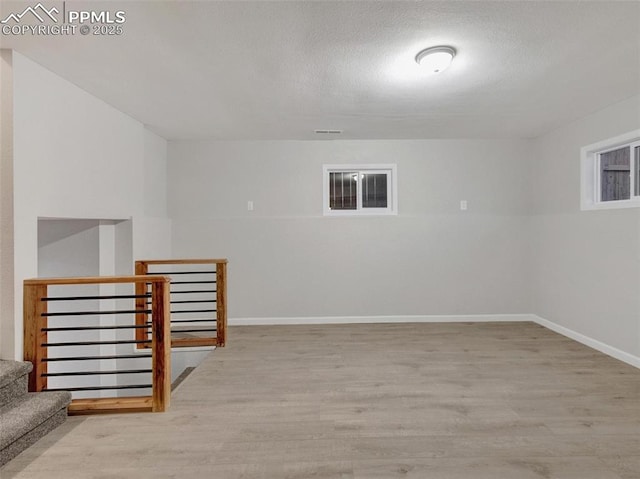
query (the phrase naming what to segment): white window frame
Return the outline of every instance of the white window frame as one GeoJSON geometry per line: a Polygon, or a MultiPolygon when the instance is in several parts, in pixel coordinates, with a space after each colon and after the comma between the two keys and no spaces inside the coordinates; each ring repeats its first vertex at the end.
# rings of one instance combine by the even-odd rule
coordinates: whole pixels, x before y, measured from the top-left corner
{"type": "Polygon", "coordinates": [[[640,129],[638,129],[613,138],[601,141],[581,148],[581,207],[582,211],[628,208],[640,208],[640,196],[635,196],[635,177],[636,179],[634,148],[640,145],[640,129]],[[628,145],[631,149],[630,166],[631,181],[630,188],[630,200],[601,201],[600,155],[628,145]]]}
{"type": "Polygon", "coordinates": [[[328,164],[323,166],[323,216],[358,216],[397,215],[398,210],[397,189],[397,168],[396,164],[328,164]],[[330,209],[330,186],[329,182],[330,174],[336,172],[356,172],[359,176],[366,173],[370,174],[375,173],[388,175],[387,188],[387,208],[362,208],[362,197],[360,189],[360,182],[358,182],[357,207],[355,210],[334,210],[330,209]]]}

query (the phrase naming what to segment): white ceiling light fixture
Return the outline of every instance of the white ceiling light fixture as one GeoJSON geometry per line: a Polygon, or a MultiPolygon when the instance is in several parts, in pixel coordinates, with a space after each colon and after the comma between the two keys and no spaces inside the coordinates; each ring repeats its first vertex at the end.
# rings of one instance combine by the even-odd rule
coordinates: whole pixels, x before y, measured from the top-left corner
{"type": "Polygon", "coordinates": [[[456,50],[450,46],[437,46],[425,49],[421,51],[416,55],[415,60],[420,66],[425,68],[430,73],[440,73],[450,66],[451,63],[456,54],[456,50]]]}

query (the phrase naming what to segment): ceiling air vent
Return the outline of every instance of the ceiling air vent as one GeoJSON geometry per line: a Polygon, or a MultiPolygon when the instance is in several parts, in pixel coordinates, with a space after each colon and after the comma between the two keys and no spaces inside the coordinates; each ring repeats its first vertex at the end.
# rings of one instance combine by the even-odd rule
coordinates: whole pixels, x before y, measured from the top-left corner
{"type": "Polygon", "coordinates": [[[341,134],[342,132],[342,130],[326,130],[321,129],[313,131],[317,134],[341,134]]]}

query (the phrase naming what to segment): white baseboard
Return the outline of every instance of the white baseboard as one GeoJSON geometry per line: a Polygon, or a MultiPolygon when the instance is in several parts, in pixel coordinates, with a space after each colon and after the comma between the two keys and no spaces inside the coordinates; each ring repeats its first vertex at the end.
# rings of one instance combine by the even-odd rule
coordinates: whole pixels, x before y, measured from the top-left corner
{"type": "Polygon", "coordinates": [[[594,339],[536,315],[530,315],[533,321],[538,324],[569,338],[581,343],[603,353],[637,368],[640,368],[640,357],[633,355],[594,339]]]}
{"type": "Polygon", "coordinates": [[[496,322],[533,321],[533,315],[527,314],[480,314],[476,315],[404,315],[382,316],[341,316],[319,317],[279,317],[257,318],[229,318],[227,323],[231,326],[248,325],[303,325],[332,324],[375,323],[408,323],[463,322],[496,322]]]}
{"type": "Polygon", "coordinates": [[[531,321],[619,360],[640,369],[640,358],[560,325],[533,314],[477,314],[475,315],[404,315],[382,316],[341,316],[319,317],[276,317],[254,318],[229,318],[228,322],[229,326],[254,325],[306,325],[370,323],[419,323],[456,322],[516,322],[531,321]]]}
{"type": "Polygon", "coordinates": [[[216,349],[216,346],[198,346],[190,347],[172,347],[171,350],[172,354],[184,354],[201,352],[206,351],[212,351],[216,349]]]}

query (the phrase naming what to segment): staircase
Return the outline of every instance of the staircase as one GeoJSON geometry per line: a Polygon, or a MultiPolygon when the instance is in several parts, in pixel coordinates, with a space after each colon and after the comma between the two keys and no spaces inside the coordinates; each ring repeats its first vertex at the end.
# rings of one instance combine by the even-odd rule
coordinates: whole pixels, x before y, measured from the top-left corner
{"type": "Polygon", "coordinates": [[[71,394],[67,392],[55,392],[27,393],[28,374],[33,368],[32,363],[0,360],[0,466],[5,464],[49,432],[64,422],[67,416],[67,407],[71,401],[71,394]]]}

